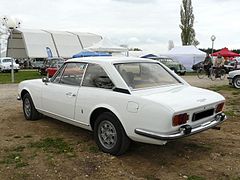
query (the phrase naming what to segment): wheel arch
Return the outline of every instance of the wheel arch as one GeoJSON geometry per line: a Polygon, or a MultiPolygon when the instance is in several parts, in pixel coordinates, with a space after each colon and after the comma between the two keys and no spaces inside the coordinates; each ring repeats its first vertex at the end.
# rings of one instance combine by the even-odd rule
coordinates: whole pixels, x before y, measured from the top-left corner
{"type": "Polygon", "coordinates": [[[31,91],[27,88],[23,88],[21,91],[20,96],[22,101],[24,96],[24,95],[28,93],[31,97],[34,105],[35,105],[35,100],[32,95],[31,91]]]}
{"type": "Polygon", "coordinates": [[[109,112],[116,116],[119,121],[123,127],[125,131],[124,125],[120,119],[121,119],[119,114],[115,111],[117,110],[114,110],[114,108],[106,106],[99,106],[97,107],[91,112],[90,117],[90,125],[92,130],[94,130],[94,123],[99,115],[105,112],[109,112]]]}
{"type": "Polygon", "coordinates": [[[24,95],[28,93],[30,94],[31,97],[31,95],[29,91],[30,90],[25,89],[24,88],[21,92],[21,99],[23,100],[24,95]]]}
{"type": "Polygon", "coordinates": [[[238,78],[236,77],[240,77],[240,74],[238,74],[234,76],[233,79],[238,78]]]}

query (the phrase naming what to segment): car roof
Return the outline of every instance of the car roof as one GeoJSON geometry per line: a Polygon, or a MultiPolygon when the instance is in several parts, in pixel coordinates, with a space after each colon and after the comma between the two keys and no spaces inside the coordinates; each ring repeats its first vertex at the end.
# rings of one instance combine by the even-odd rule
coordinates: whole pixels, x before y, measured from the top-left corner
{"type": "Polygon", "coordinates": [[[103,64],[107,64],[122,63],[139,62],[157,62],[157,61],[144,58],[130,57],[109,57],[105,56],[107,57],[85,57],[70,59],[65,62],[83,62],[90,63],[103,64]]]}

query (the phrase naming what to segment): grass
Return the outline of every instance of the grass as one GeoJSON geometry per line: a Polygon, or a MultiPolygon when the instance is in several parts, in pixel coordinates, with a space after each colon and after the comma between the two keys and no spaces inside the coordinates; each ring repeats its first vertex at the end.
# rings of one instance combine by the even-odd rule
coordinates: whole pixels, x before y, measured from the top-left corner
{"type": "Polygon", "coordinates": [[[20,153],[12,152],[14,153],[10,153],[6,156],[4,158],[1,162],[0,160],[0,164],[4,164],[8,165],[11,164],[15,164],[15,168],[19,168],[24,167],[29,165],[28,163],[24,162],[21,154],[20,153]]]}
{"type": "MultiPolygon", "coordinates": [[[[15,78],[13,79],[15,79],[15,83],[18,83],[25,80],[33,79],[37,79],[43,77],[36,71],[38,70],[34,70],[28,71],[27,70],[21,71],[21,69],[18,73],[14,73],[15,78]]],[[[0,84],[4,84],[11,83],[11,73],[0,73],[0,84]]]]}
{"type": "Polygon", "coordinates": [[[91,153],[96,153],[100,152],[98,147],[96,146],[91,146],[90,145],[89,150],[91,153]]]}
{"type": "Polygon", "coordinates": [[[148,180],[158,180],[158,178],[157,178],[153,175],[145,175],[144,178],[148,180]]]}
{"type": "Polygon", "coordinates": [[[205,178],[203,177],[198,176],[194,175],[192,176],[190,176],[186,179],[189,180],[205,180],[205,178]]]}
{"type": "Polygon", "coordinates": [[[224,113],[228,116],[235,116],[235,112],[232,110],[225,110],[224,113]]]}
{"type": "Polygon", "coordinates": [[[236,91],[238,90],[228,85],[222,85],[220,86],[212,86],[207,89],[209,89],[217,92],[222,91],[230,91],[235,94],[239,93],[236,91]]]}
{"type": "Polygon", "coordinates": [[[196,76],[197,74],[197,72],[195,71],[191,71],[193,72],[186,72],[185,76],[196,76]]]}
{"type": "Polygon", "coordinates": [[[22,152],[25,148],[25,146],[18,146],[16,147],[11,151],[19,152],[22,152]]]}
{"type": "Polygon", "coordinates": [[[39,148],[46,152],[54,153],[58,154],[65,153],[73,152],[73,148],[61,138],[46,138],[41,140],[37,142],[35,142],[30,144],[30,147],[35,148],[39,148]]]}

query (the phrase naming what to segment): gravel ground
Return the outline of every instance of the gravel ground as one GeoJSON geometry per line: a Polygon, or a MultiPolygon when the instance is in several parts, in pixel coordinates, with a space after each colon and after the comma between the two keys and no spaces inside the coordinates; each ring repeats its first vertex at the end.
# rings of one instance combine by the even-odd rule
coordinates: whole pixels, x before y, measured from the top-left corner
{"type": "MultiPolygon", "coordinates": [[[[38,121],[26,121],[23,115],[22,108],[22,104],[16,100],[17,92],[17,84],[0,85],[0,180],[11,179],[35,179],[72,179],[76,180],[85,179],[143,179],[151,180],[164,179],[170,180],[181,179],[197,180],[210,179],[230,179],[234,180],[240,179],[240,133],[239,129],[240,125],[239,116],[232,116],[221,126],[221,130],[210,130],[197,135],[171,142],[164,146],[158,146],[139,143],[133,143],[128,153],[120,157],[116,157],[103,153],[98,150],[94,141],[92,133],[65,123],[46,117],[38,121]]],[[[214,81],[207,79],[200,80],[194,76],[184,76],[183,78],[191,84],[200,87],[206,87],[227,85],[227,80],[222,81],[218,80],[214,81]]],[[[229,104],[239,100],[238,92],[234,90],[233,92],[220,91],[226,98],[229,104]]]]}
{"type": "Polygon", "coordinates": [[[194,86],[206,88],[208,87],[217,86],[227,85],[228,84],[228,80],[226,77],[224,80],[220,80],[218,77],[215,81],[213,81],[210,79],[206,77],[202,79],[197,78],[199,77],[193,76],[182,76],[182,78],[188,82],[190,84],[194,86]]]}

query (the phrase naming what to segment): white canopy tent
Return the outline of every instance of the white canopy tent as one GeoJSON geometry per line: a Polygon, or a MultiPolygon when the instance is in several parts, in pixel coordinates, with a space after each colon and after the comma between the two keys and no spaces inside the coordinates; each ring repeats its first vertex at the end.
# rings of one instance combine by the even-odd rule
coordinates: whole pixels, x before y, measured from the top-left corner
{"type": "Polygon", "coordinates": [[[164,54],[165,55],[173,59],[178,61],[184,65],[188,70],[191,70],[192,66],[193,65],[199,62],[204,60],[206,56],[206,53],[202,51],[201,51],[194,46],[183,46],[179,47],[176,47],[170,50],[168,53],[164,54]]]}
{"type": "Polygon", "coordinates": [[[87,48],[84,49],[97,52],[104,52],[109,53],[115,55],[123,53],[127,53],[128,49],[127,48],[116,45],[109,40],[105,38],[100,41],[87,48]]]}
{"type": "Polygon", "coordinates": [[[102,37],[98,35],[92,33],[82,32],[72,32],[78,36],[81,42],[83,48],[86,48],[92,46],[93,44],[98,42],[101,41],[102,37]]]}
{"type": "Polygon", "coordinates": [[[87,47],[95,43],[96,43],[102,39],[102,37],[98,35],[90,33],[85,33],[75,32],[77,33],[62,31],[51,31],[45,30],[25,29],[19,28],[13,30],[12,35],[9,37],[7,47],[7,56],[17,58],[47,58],[48,56],[46,49],[47,47],[51,49],[53,57],[57,57],[70,58],[75,54],[83,50],[83,48],[87,47]]]}
{"type": "Polygon", "coordinates": [[[72,55],[77,53],[81,51],[83,49],[81,44],[76,34],[73,34],[69,32],[61,31],[45,31],[48,32],[52,35],[56,48],[58,56],[65,58],[71,57],[72,55]]]}
{"type": "Polygon", "coordinates": [[[57,53],[52,39],[51,34],[41,30],[25,29],[14,29],[12,33],[12,37],[9,37],[9,38],[7,46],[7,56],[17,58],[23,58],[34,57],[32,58],[39,57],[46,58],[47,56],[46,47],[49,47],[52,51],[53,56],[57,57],[57,53]]]}

